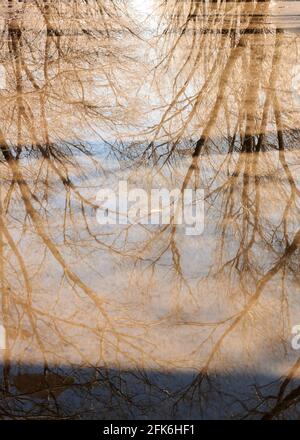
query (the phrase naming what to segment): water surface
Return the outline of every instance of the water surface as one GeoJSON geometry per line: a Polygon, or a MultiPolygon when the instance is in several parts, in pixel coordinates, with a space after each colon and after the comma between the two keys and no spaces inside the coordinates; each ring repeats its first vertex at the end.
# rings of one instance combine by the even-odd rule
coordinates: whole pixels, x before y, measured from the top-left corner
{"type": "Polygon", "coordinates": [[[0,418],[92,418],[97,419],[172,418],[299,418],[299,352],[291,347],[293,326],[300,324],[299,279],[300,233],[299,224],[300,180],[299,120],[300,104],[300,18],[300,2],[242,2],[175,0],[146,2],[144,11],[136,1],[37,1],[3,2],[0,13],[0,104],[0,259],[2,344],[0,418]],[[183,226],[169,225],[100,225],[96,219],[98,190],[105,188],[117,189],[119,182],[126,180],[130,188],[204,189],[204,234],[188,237],[183,226]]]}

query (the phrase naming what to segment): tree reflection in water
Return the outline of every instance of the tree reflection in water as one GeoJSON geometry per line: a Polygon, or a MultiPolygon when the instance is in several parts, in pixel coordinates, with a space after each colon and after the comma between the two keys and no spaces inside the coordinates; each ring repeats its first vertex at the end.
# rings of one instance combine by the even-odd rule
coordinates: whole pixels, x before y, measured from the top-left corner
{"type": "Polygon", "coordinates": [[[0,92],[1,204],[0,229],[1,313],[6,335],[6,349],[2,351],[3,362],[0,413],[2,418],[126,418],[155,416],[207,418],[292,418],[298,415],[300,361],[290,347],[291,327],[299,322],[299,190],[298,186],[299,140],[297,87],[299,34],[284,31],[279,21],[270,20],[270,2],[211,2],[168,0],[154,7],[150,16],[139,23],[132,4],[116,1],[39,1],[9,2],[1,9],[1,62],[6,72],[6,87],[0,92]],[[99,226],[96,221],[96,195],[99,188],[113,187],[126,178],[131,186],[146,188],[205,188],[205,234],[191,238],[176,224],[160,226],[99,226]]]}

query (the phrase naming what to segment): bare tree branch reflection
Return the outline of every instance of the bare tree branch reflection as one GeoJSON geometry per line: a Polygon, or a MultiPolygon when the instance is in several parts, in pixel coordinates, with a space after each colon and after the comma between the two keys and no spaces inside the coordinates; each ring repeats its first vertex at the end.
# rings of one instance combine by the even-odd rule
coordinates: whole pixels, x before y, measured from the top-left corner
{"type": "Polygon", "coordinates": [[[127,418],[159,416],[201,417],[282,418],[295,416],[299,409],[299,361],[288,347],[291,328],[298,311],[300,235],[299,224],[299,105],[293,90],[299,35],[285,32],[279,24],[271,22],[270,1],[230,2],[168,0],[157,4],[148,18],[149,34],[139,28],[133,5],[119,0],[26,1],[16,2],[8,0],[2,9],[0,62],[6,71],[6,86],[1,90],[0,139],[0,245],[1,321],[7,333],[2,361],[0,418],[127,418]],[[172,216],[170,225],[137,224],[101,226],[96,223],[96,193],[101,188],[115,188],[120,180],[149,192],[153,188],[205,189],[205,234],[190,238],[172,216]]]}

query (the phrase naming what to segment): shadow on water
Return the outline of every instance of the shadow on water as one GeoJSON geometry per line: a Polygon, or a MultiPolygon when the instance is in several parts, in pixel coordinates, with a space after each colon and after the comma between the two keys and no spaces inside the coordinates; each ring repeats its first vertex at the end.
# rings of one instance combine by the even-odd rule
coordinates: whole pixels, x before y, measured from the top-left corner
{"type": "Polygon", "coordinates": [[[166,372],[134,369],[126,370],[100,368],[52,367],[46,370],[41,366],[12,365],[10,391],[2,395],[0,411],[2,419],[76,419],[115,420],[122,419],[137,420],[166,419],[170,420],[237,419],[291,419],[298,416],[300,395],[300,378],[287,384],[279,377],[263,374],[256,374],[249,372],[235,372],[215,374],[207,379],[200,392],[190,390],[190,385],[197,377],[191,372],[166,372]]]}

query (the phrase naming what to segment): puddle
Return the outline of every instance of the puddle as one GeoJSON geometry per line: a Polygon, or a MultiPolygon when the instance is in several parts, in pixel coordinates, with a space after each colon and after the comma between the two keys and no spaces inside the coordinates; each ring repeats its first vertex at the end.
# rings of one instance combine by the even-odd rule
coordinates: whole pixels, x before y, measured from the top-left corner
{"type": "Polygon", "coordinates": [[[299,54],[300,2],[251,2],[147,1],[143,11],[135,1],[49,1],[39,5],[30,0],[0,7],[0,302],[1,418],[160,418],[298,418],[299,358],[294,327],[300,324],[299,279],[300,234],[299,217],[300,195],[300,154],[299,145],[300,79],[299,54]],[[177,189],[180,198],[184,191],[204,191],[204,204],[178,222],[170,192],[177,189]],[[160,190],[168,209],[153,205],[153,190],[160,190]],[[128,185],[126,195],[118,193],[122,181],[128,185]],[[200,221],[192,236],[185,231],[200,221]],[[107,189],[108,200],[99,196],[99,191],[107,189]]]}

